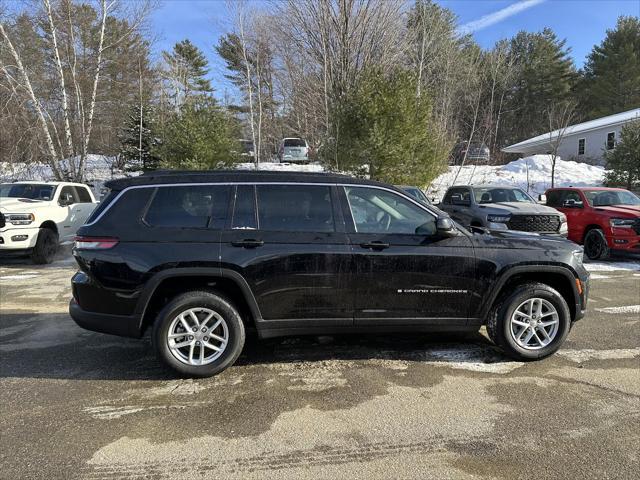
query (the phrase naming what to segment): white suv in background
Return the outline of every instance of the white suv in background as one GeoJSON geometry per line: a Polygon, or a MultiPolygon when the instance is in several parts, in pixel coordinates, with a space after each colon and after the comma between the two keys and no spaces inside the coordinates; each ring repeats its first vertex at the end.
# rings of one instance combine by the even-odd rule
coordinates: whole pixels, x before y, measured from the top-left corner
{"type": "Polygon", "coordinates": [[[98,203],[90,189],[85,184],[61,182],[23,181],[12,183],[0,184],[0,255],[9,254],[30,254],[34,262],[40,264],[51,263],[60,243],[72,241],[79,227],[83,225],[98,203]]]}
{"type": "Polygon", "coordinates": [[[287,163],[309,163],[309,146],[305,139],[297,138],[284,138],[281,143],[278,154],[280,162],[287,163]]]}

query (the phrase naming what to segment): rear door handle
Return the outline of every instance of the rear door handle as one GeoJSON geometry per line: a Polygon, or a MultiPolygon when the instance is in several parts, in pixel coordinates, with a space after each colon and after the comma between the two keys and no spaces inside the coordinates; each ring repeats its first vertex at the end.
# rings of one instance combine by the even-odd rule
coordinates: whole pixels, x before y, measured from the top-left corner
{"type": "Polygon", "coordinates": [[[245,239],[243,240],[237,241],[233,241],[231,242],[232,246],[237,247],[250,248],[254,248],[259,247],[264,245],[264,241],[260,240],[250,239],[245,239]]]}
{"type": "Polygon", "coordinates": [[[388,243],[384,243],[379,241],[371,241],[373,242],[369,242],[361,243],[360,245],[361,247],[366,249],[381,250],[388,248],[390,246],[388,243]]]}

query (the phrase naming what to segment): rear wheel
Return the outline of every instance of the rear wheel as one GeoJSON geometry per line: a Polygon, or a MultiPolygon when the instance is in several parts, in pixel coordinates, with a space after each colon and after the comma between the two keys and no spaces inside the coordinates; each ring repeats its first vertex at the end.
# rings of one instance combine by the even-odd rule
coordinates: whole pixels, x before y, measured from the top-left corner
{"type": "Polygon", "coordinates": [[[154,324],[152,336],[155,349],[162,361],[180,373],[188,376],[201,377],[211,376],[219,373],[233,364],[241,353],[245,339],[245,329],[241,318],[237,310],[227,299],[212,292],[200,291],[193,291],[179,295],[167,304],[159,314],[154,324]]]}
{"type": "Polygon", "coordinates": [[[584,252],[590,260],[605,259],[609,256],[610,252],[603,230],[596,228],[589,231],[585,237],[584,244],[584,252]]]}
{"type": "Polygon", "coordinates": [[[516,287],[513,291],[504,296],[494,307],[487,322],[487,331],[492,341],[501,348],[511,357],[518,360],[532,360],[544,358],[556,352],[564,341],[570,329],[571,320],[568,305],[562,296],[554,289],[545,284],[537,283],[528,283],[516,287]]]}
{"type": "Polygon", "coordinates": [[[48,264],[52,262],[58,249],[59,241],[57,233],[51,229],[45,228],[41,228],[38,233],[38,237],[34,248],[31,255],[32,261],[36,264],[48,264]]]}

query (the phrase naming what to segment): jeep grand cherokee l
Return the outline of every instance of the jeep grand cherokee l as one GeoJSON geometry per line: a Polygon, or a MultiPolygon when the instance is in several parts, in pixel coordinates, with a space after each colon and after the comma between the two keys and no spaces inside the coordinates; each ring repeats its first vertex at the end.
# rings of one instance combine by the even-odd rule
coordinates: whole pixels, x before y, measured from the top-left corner
{"type": "Polygon", "coordinates": [[[588,295],[588,274],[582,266],[582,248],[561,238],[542,238],[510,232],[474,234],[453,223],[447,215],[414,199],[399,189],[385,184],[332,174],[257,172],[178,172],[150,174],[108,182],[111,192],[78,233],[73,253],[81,269],[72,278],[73,296],[69,313],[79,325],[90,330],[138,338],[149,328],[155,349],[162,360],[182,374],[197,376],[213,375],[232,365],[243,348],[246,329],[255,329],[260,337],[351,332],[428,331],[476,331],[485,323],[491,339],[512,357],[525,360],[543,358],[555,352],[568,335],[571,323],[583,317],[588,295]]]}

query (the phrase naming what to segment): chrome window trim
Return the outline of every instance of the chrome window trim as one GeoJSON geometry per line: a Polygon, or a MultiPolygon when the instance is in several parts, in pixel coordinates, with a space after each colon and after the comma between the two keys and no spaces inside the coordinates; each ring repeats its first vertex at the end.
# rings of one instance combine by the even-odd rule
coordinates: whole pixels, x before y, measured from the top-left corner
{"type": "Polygon", "coordinates": [[[387,191],[400,196],[408,200],[431,215],[437,220],[438,215],[406,193],[381,186],[355,183],[317,182],[297,182],[293,181],[265,182],[252,182],[235,181],[231,182],[204,182],[160,184],[138,185],[130,186],[123,189],[101,213],[92,222],[83,224],[83,227],[93,225],[99,221],[120,199],[129,190],[148,188],[179,187],[184,187],[226,185],[292,185],[321,186],[354,187],[373,188],[387,191]]]}

